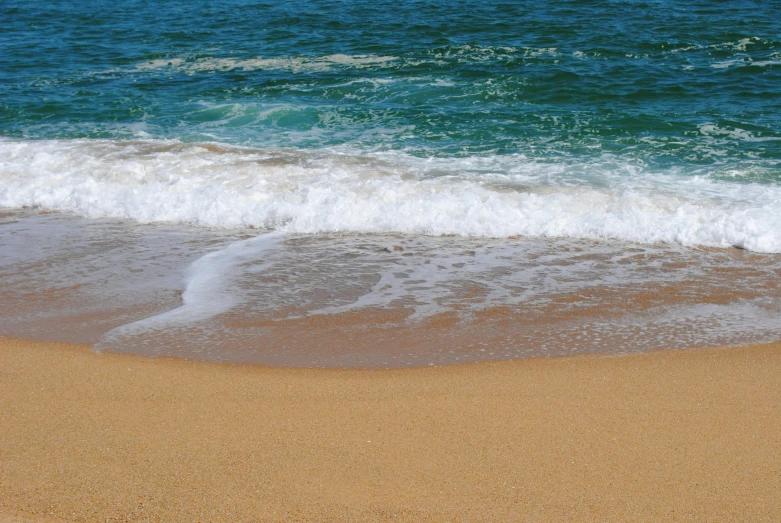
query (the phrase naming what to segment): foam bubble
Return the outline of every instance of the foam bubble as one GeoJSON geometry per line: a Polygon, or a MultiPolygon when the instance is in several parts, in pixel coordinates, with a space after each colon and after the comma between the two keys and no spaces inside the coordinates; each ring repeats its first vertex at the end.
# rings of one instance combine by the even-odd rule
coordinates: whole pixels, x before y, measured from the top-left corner
{"type": "Polygon", "coordinates": [[[743,141],[752,142],[775,141],[781,140],[779,137],[760,137],[756,136],[751,132],[737,127],[732,129],[724,128],[712,123],[705,123],[698,126],[699,132],[705,136],[730,138],[743,141]]]}

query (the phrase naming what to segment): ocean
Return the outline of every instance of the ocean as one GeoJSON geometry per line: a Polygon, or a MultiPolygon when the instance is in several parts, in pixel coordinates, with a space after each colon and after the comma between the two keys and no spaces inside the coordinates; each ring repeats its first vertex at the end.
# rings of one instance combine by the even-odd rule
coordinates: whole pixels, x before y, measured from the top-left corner
{"type": "Polygon", "coordinates": [[[98,350],[284,366],[384,368],[590,353],[615,353],[764,342],[781,336],[781,2],[652,0],[531,2],[295,0],[287,1],[2,1],[0,40],[0,336],[92,343],[98,350]]]}

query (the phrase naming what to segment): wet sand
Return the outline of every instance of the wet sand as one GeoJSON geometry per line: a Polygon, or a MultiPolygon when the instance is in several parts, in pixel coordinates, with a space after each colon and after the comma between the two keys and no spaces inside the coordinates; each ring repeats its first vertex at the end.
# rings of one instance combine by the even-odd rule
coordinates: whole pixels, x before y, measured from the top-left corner
{"type": "Polygon", "coordinates": [[[622,357],[586,356],[384,371],[287,369],[217,364],[91,352],[88,347],[0,339],[0,522],[107,521],[781,521],[781,343],[732,349],[656,352],[622,357]]]}

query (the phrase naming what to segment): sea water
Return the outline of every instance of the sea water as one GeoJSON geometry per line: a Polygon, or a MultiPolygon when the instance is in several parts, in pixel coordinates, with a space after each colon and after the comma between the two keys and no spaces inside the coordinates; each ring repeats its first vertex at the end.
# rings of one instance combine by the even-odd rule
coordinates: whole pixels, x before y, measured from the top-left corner
{"type": "Polygon", "coordinates": [[[6,2],[0,5],[4,26],[0,40],[0,335],[88,342],[105,349],[230,361],[313,366],[403,366],[591,352],[618,352],[773,340],[781,328],[781,4],[760,1],[452,2],[436,1],[145,2],[6,2]]]}

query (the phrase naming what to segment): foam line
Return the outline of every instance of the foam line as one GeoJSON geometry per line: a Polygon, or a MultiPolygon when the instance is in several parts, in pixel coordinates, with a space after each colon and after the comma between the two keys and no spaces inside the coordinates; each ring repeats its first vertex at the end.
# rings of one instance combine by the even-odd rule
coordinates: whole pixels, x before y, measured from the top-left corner
{"type": "Polygon", "coordinates": [[[262,271],[266,264],[257,265],[257,261],[263,258],[262,253],[276,247],[282,233],[278,232],[270,232],[244,240],[235,242],[217,251],[211,252],[198,259],[187,268],[184,278],[185,286],[182,296],[182,304],[177,308],[115,328],[104,335],[103,339],[104,343],[117,337],[137,334],[145,332],[192,325],[206,321],[213,317],[231,310],[242,302],[241,294],[234,289],[233,278],[242,273],[237,267],[243,263],[250,261],[255,265],[253,271],[262,271]]]}
{"type": "Polygon", "coordinates": [[[681,166],[654,172],[619,156],[543,162],[516,155],[451,158],[419,158],[399,152],[368,153],[327,150],[245,149],[210,143],[191,144],[158,141],[118,142],[103,140],[31,141],[0,140],[0,207],[31,207],[70,212],[84,216],[127,218],[143,223],[162,222],[221,228],[252,227],[282,230],[293,233],[345,232],[502,237],[521,236],[599,239],[610,238],[646,243],[662,242],[723,247],[734,246],[760,252],[781,253],[781,188],[778,184],[734,182],[704,173],[686,173],[681,166]]]}

